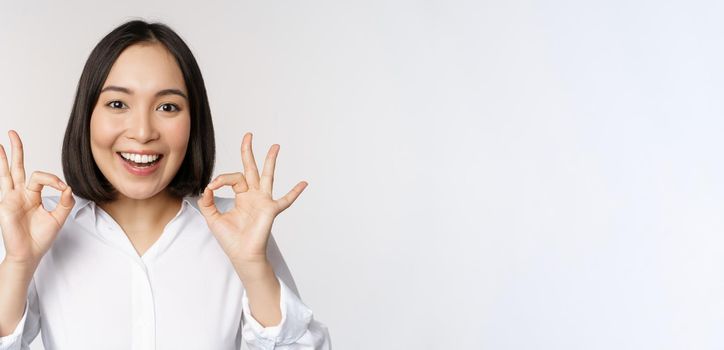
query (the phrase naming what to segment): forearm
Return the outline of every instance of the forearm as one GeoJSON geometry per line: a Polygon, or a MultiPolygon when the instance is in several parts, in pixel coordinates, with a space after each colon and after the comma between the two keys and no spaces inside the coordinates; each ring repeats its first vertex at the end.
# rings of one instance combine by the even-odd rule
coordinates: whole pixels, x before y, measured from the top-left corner
{"type": "Polygon", "coordinates": [[[267,261],[263,263],[253,264],[248,263],[242,264],[236,268],[237,273],[241,279],[246,292],[253,318],[257,320],[264,327],[276,326],[281,322],[280,295],[280,286],[272,267],[267,261]]]}
{"type": "Polygon", "coordinates": [[[9,262],[10,261],[4,260],[0,263],[0,337],[10,335],[16,327],[22,318],[26,303],[29,284],[32,279],[35,270],[35,266],[9,262]]]}

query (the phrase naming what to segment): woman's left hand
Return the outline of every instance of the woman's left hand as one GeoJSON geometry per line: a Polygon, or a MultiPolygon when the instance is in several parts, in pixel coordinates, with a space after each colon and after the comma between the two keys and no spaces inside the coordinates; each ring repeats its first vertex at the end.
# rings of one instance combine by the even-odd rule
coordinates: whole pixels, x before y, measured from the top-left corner
{"type": "Polygon", "coordinates": [[[267,244],[273,222],[276,216],[290,206],[307,186],[307,182],[301,181],[283,197],[276,200],[272,199],[272,191],[275,165],[280,146],[276,144],[272,145],[266,157],[261,178],[259,175],[252,149],[252,133],[246,133],[243,138],[241,148],[241,153],[244,170],[244,174],[240,173],[222,174],[216,177],[207,187],[198,202],[201,211],[207,222],[210,229],[223,249],[237,269],[254,268],[268,264],[266,253],[267,244]],[[227,185],[231,186],[235,194],[235,206],[224,214],[218,211],[213,199],[213,191],[227,185]]]}

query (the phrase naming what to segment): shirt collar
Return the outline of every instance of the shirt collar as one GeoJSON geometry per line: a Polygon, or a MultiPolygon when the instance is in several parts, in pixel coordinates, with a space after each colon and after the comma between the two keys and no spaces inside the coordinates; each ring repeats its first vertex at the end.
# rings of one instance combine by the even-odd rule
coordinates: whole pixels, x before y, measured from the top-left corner
{"type": "Polygon", "coordinates": [[[75,219],[78,213],[82,210],[87,207],[91,208],[95,206],[95,203],[92,201],[78,196],[74,194],[73,195],[73,196],[75,200],[75,204],[70,214],[71,215],[73,219],[75,219]]]}
{"type": "MultiPolygon", "coordinates": [[[[74,220],[78,213],[86,208],[94,211],[96,203],[92,201],[78,196],[73,194],[75,200],[75,204],[70,214],[74,220]]],[[[201,214],[197,201],[199,196],[184,196],[182,206],[184,202],[194,208],[201,214]]]]}
{"type": "Polygon", "coordinates": [[[191,207],[195,208],[196,211],[200,214],[201,214],[201,212],[197,202],[199,200],[199,196],[185,196],[183,199],[183,201],[187,202],[191,207]]]}

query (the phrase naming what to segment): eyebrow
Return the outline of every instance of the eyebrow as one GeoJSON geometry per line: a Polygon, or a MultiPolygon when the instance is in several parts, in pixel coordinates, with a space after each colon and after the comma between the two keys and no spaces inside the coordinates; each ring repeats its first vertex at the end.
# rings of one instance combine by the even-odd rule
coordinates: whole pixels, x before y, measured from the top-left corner
{"type": "MultiPolygon", "coordinates": [[[[181,90],[173,88],[168,89],[164,89],[157,92],[155,96],[158,97],[168,95],[178,95],[188,100],[188,97],[181,90]]],[[[116,91],[121,92],[132,95],[133,91],[128,88],[110,85],[102,89],[101,92],[102,93],[106,91],[116,91]]]]}

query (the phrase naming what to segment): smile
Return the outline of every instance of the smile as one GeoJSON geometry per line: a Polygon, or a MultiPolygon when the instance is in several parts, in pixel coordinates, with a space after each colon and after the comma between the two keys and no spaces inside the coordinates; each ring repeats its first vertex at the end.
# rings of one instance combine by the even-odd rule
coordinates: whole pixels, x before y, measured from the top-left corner
{"type": "Polygon", "coordinates": [[[126,160],[137,164],[138,165],[149,164],[159,160],[162,155],[158,154],[138,154],[122,152],[118,153],[126,160]]]}
{"type": "Polygon", "coordinates": [[[163,154],[142,154],[122,152],[117,152],[118,158],[122,163],[124,167],[130,174],[140,176],[146,176],[155,172],[159,167],[160,162],[163,158],[163,154]]]}

